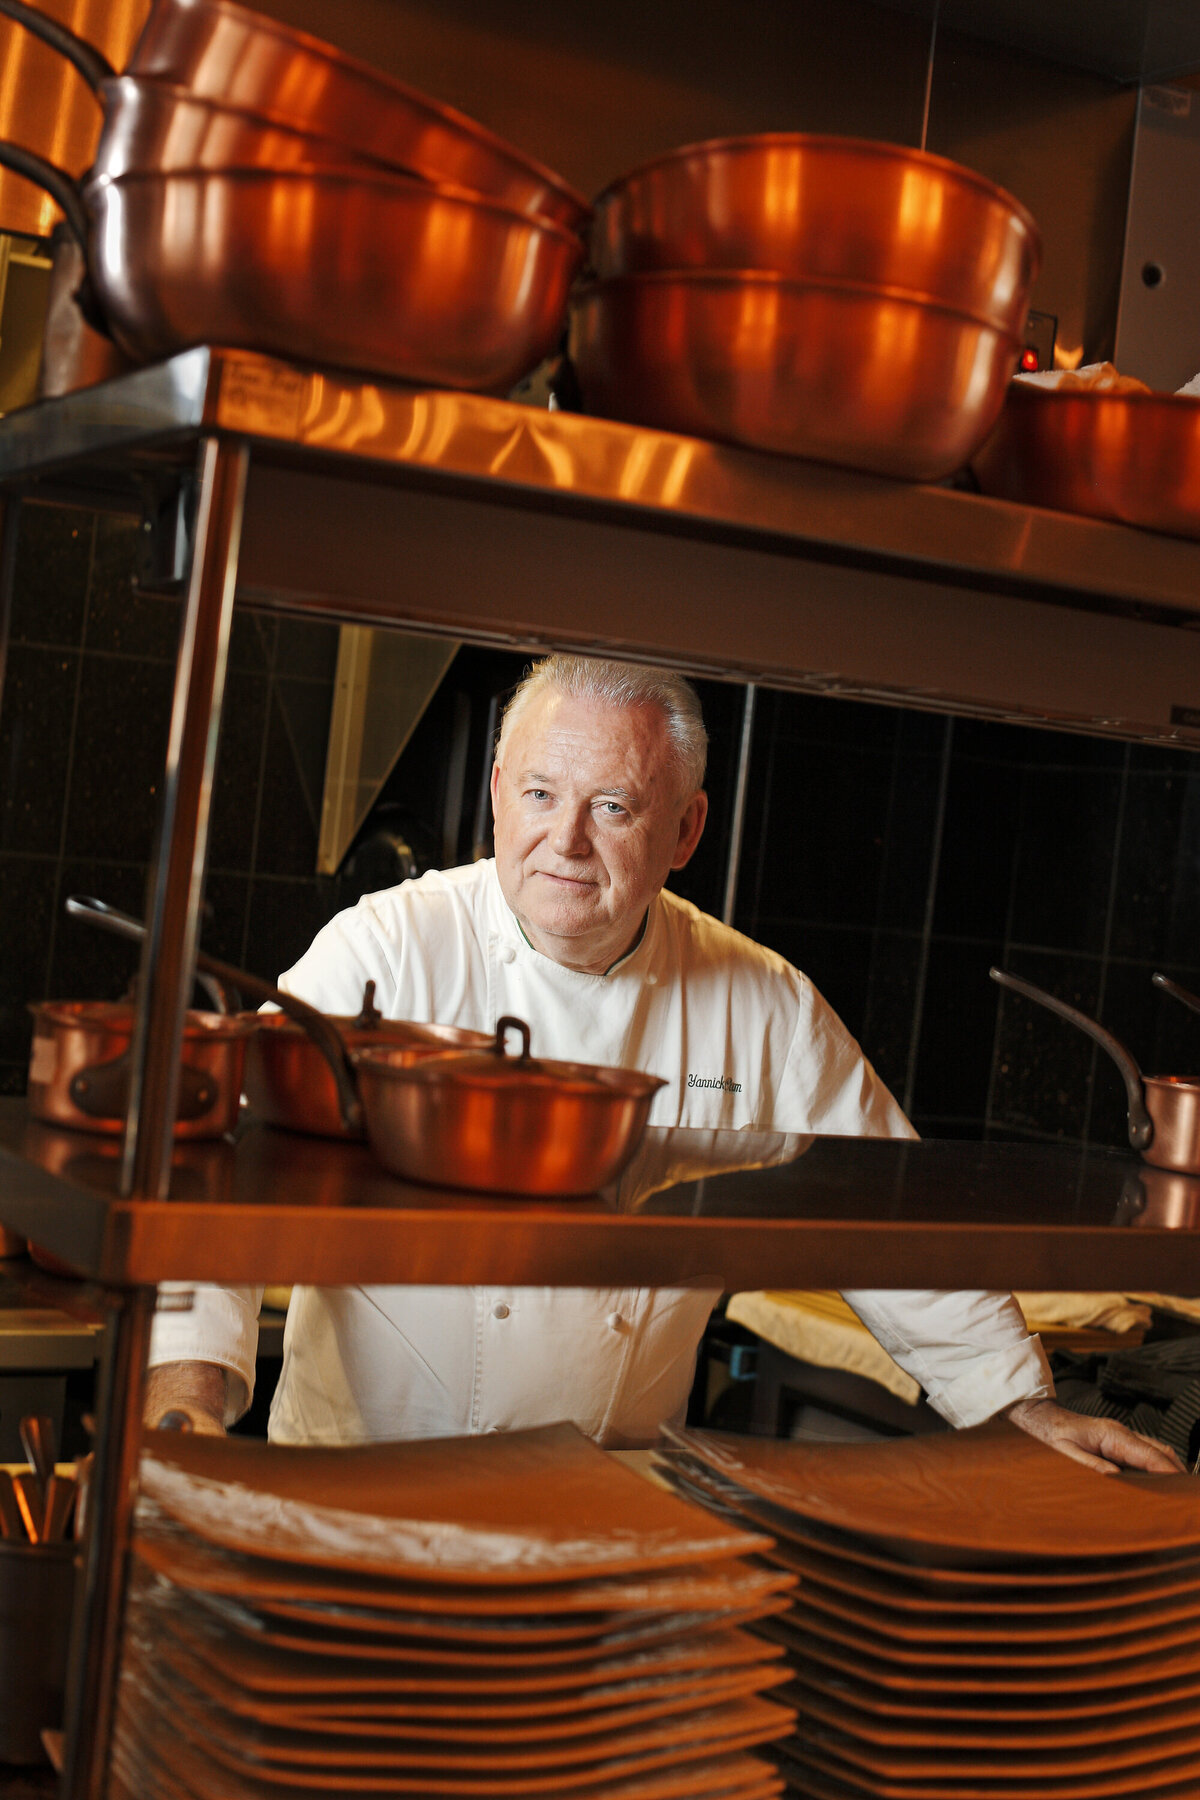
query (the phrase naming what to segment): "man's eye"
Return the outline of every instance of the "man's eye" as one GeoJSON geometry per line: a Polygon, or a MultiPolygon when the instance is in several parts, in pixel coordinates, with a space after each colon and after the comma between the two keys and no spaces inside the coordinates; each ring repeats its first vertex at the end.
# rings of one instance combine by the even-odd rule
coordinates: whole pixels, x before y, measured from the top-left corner
{"type": "Polygon", "coordinates": [[[615,801],[606,801],[601,803],[601,811],[605,816],[614,817],[624,816],[626,809],[619,803],[615,801]]]}
{"type": "Polygon", "coordinates": [[[535,800],[545,800],[550,798],[549,791],[542,789],[529,790],[529,797],[535,800]]]}

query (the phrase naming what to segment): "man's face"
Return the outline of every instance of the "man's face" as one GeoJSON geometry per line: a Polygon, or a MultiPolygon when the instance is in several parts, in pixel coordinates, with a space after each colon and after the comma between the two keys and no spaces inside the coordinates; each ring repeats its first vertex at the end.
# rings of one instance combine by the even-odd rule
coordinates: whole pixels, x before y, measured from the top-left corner
{"type": "Polygon", "coordinates": [[[708,805],[704,793],[681,793],[662,711],[649,703],[625,709],[576,699],[545,688],[507,731],[491,777],[497,870],[504,897],[535,948],[563,965],[600,974],[632,946],[648,905],[672,871],[685,865],[699,841],[708,805]]]}

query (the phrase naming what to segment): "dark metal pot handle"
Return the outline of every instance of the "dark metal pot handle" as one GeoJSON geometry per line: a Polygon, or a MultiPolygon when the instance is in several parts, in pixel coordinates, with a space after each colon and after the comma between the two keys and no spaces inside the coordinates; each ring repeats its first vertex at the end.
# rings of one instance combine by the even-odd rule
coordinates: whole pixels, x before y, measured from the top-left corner
{"type": "MultiPolygon", "coordinates": [[[[348,1131],[361,1132],[363,1117],[352,1063],[341,1035],[324,1014],[297,997],[245,971],[198,950],[196,957],[197,967],[260,1003],[273,1003],[302,1027],[325,1057],[335,1080],[342,1122],[348,1131]]],[[[147,930],[141,921],[92,897],[73,895],[66,900],[67,912],[122,937],[141,943],[147,930]]]]}
{"type": "Polygon", "coordinates": [[[496,1025],[494,1042],[490,1049],[498,1056],[507,1056],[505,1045],[507,1035],[510,1030],[515,1030],[521,1037],[522,1047],[517,1060],[528,1061],[530,1056],[531,1035],[529,1025],[523,1020],[513,1015],[506,1015],[499,1018],[496,1025]]]}
{"type": "Polygon", "coordinates": [[[1142,1151],[1150,1145],[1155,1128],[1146,1109],[1141,1071],[1132,1055],[1117,1038],[1098,1022],[1069,1004],[1031,983],[992,966],[988,973],[994,981],[1045,1007],[1082,1030],[1106,1051],[1117,1065],[1125,1084],[1127,1096],[1129,1142],[1133,1148],[1142,1151]]]}
{"type": "Polygon", "coordinates": [[[0,14],[23,27],[69,61],[93,90],[98,91],[101,82],[115,77],[116,70],[102,52],[59,22],[20,0],[0,0],[0,14]]]}
{"type": "Polygon", "coordinates": [[[1195,1012],[1200,1012],[1200,996],[1179,985],[1161,973],[1156,972],[1151,976],[1152,983],[1181,1002],[1195,1012]]]}

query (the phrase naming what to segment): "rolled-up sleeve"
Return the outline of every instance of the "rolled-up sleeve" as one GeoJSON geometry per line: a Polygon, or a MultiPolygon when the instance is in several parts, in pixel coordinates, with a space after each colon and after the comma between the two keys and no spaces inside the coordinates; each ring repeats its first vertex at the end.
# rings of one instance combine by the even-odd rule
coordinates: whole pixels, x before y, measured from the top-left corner
{"type": "Polygon", "coordinates": [[[843,1290],[846,1301],[896,1362],[919,1382],[931,1406],[955,1428],[980,1424],[1020,1399],[1053,1397],[1054,1384],[1040,1339],[1030,1334],[1018,1304],[1011,1295],[981,1290],[843,1290]]]}
{"type": "Polygon", "coordinates": [[[197,1361],[217,1364],[239,1378],[244,1385],[246,1406],[253,1397],[258,1334],[258,1318],[263,1288],[227,1287],[171,1282],[159,1285],[159,1306],[154,1317],[148,1361],[150,1367],[181,1361],[197,1361]],[[178,1303],[190,1294],[193,1302],[185,1309],[178,1303]]]}

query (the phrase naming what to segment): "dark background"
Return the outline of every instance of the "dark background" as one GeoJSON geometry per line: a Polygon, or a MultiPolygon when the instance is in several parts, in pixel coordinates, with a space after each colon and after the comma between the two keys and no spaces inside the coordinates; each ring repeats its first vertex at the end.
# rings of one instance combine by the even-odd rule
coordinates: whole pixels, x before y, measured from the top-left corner
{"type": "MultiPolygon", "coordinates": [[[[992,962],[1020,972],[1103,1018],[1150,1072],[1190,1073],[1200,1067],[1200,1020],[1150,985],[1156,967],[1200,989],[1200,774],[1190,753],[762,689],[758,692],[736,924],[797,963],[834,1004],[925,1136],[1013,1137],[1113,1144],[1124,1141],[1124,1092],[1113,1064],[1080,1033],[988,981],[992,962]]],[[[157,813],[178,625],[178,604],[138,593],[133,581],[136,529],[130,522],[63,507],[25,506],[21,515],[12,636],[0,724],[0,1090],[24,1091],[32,999],[117,997],[135,969],[136,951],[65,916],[63,898],[78,890],[141,912],[157,813]]],[[[520,677],[526,658],[462,648],[337,877],[314,874],[338,628],[236,610],[215,796],[203,946],[270,979],[291,963],[330,913],[388,877],[379,828],[406,841],[424,866],[440,861],[446,770],[456,709],[465,695],[472,719],[458,858],[471,856],[478,791],[486,769],[488,701],[520,677]]],[[[710,911],[721,912],[743,701],[741,687],[700,684],[712,740],[710,829],[676,888],[710,911]]]]}

